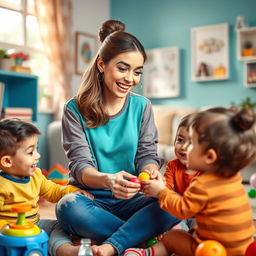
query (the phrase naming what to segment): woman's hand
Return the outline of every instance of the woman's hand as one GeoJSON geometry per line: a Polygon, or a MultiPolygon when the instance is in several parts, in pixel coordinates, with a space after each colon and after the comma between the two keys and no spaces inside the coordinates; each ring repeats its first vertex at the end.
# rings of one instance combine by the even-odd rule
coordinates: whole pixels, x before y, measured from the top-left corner
{"type": "Polygon", "coordinates": [[[83,195],[87,197],[92,200],[94,199],[94,196],[90,193],[84,190],[77,190],[72,193],[78,193],[83,195]]]}
{"type": "Polygon", "coordinates": [[[133,175],[124,171],[121,171],[115,174],[109,174],[109,181],[111,190],[116,198],[121,199],[128,199],[132,197],[137,193],[139,192],[141,187],[140,184],[132,182],[129,181],[129,179],[137,177],[133,175]]]}
{"type": "Polygon", "coordinates": [[[158,175],[156,179],[152,180],[148,180],[142,181],[142,191],[145,196],[158,197],[159,193],[165,188],[165,182],[161,174],[159,175],[158,175]]]}

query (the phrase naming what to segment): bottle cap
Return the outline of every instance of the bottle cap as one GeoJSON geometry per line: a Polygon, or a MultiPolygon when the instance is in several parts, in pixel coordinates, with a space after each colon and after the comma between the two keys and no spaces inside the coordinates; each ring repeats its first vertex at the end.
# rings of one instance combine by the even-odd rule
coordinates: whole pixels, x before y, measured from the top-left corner
{"type": "Polygon", "coordinates": [[[81,243],[86,244],[90,243],[89,244],[91,243],[91,239],[87,238],[82,238],[81,241],[81,243]]]}

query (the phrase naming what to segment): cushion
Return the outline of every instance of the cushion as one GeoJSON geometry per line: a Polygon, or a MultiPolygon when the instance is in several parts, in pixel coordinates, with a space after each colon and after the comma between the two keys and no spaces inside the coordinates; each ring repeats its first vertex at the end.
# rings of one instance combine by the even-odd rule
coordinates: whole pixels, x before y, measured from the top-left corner
{"type": "Polygon", "coordinates": [[[165,144],[169,145],[171,141],[172,137],[172,120],[174,113],[174,112],[162,107],[153,107],[155,121],[156,127],[158,131],[158,140],[159,144],[165,144]]]}
{"type": "Polygon", "coordinates": [[[176,107],[165,105],[154,105],[153,108],[154,115],[155,119],[155,123],[158,131],[159,143],[160,144],[162,144],[173,145],[177,130],[177,128],[182,117],[195,111],[197,110],[195,108],[185,107],[176,107]]]}

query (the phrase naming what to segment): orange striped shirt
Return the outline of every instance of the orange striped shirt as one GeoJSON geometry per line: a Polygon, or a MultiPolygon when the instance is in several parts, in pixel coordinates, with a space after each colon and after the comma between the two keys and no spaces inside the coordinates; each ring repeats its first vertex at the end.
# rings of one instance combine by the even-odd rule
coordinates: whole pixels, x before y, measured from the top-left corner
{"type": "Polygon", "coordinates": [[[255,232],[253,221],[252,212],[248,199],[247,194],[242,184],[242,180],[239,173],[232,177],[224,178],[211,173],[204,173],[193,180],[188,188],[185,192],[182,197],[173,191],[166,188],[159,193],[159,201],[161,208],[169,212],[176,217],[182,219],[186,219],[195,216],[197,225],[196,230],[197,237],[201,240],[205,240],[212,239],[218,241],[223,244],[227,251],[228,256],[244,256],[247,247],[253,240],[253,235],[255,232]]]}
{"type": "Polygon", "coordinates": [[[187,174],[185,171],[187,170],[186,166],[182,164],[179,160],[180,159],[176,159],[169,161],[166,167],[166,170],[164,175],[166,180],[166,186],[170,189],[175,191],[181,195],[183,195],[183,194],[189,185],[193,178],[201,174],[199,171],[193,174],[187,174]]]}

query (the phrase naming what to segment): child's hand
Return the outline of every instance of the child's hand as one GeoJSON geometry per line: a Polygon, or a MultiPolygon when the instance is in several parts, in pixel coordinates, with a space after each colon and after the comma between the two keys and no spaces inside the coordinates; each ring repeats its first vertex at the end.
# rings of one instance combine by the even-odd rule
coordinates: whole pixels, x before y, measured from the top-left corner
{"type": "Polygon", "coordinates": [[[94,199],[94,196],[88,192],[84,190],[77,190],[73,193],[78,193],[83,195],[87,197],[92,200],[94,199]]]}
{"type": "Polygon", "coordinates": [[[158,197],[159,193],[165,188],[165,183],[161,175],[157,176],[157,179],[153,180],[150,180],[142,181],[143,186],[142,187],[142,191],[145,196],[158,197]]]}
{"type": "Polygon", "coordinates": [[[146,169],[142,171],[145,172],[149,174],[150,175],[150,179],[152,180],[157,179],[158,176],[161,175],[162,175],[159,170],[155,169],[150,171],[151,170],[146,169]]]}
{"type": "Polygon", "coordinates": [[[160,241],[162,240],[164,236],[167,232],[163,232],[165,233],[160,234],[157,236],[157,240],[160,241]]]}

